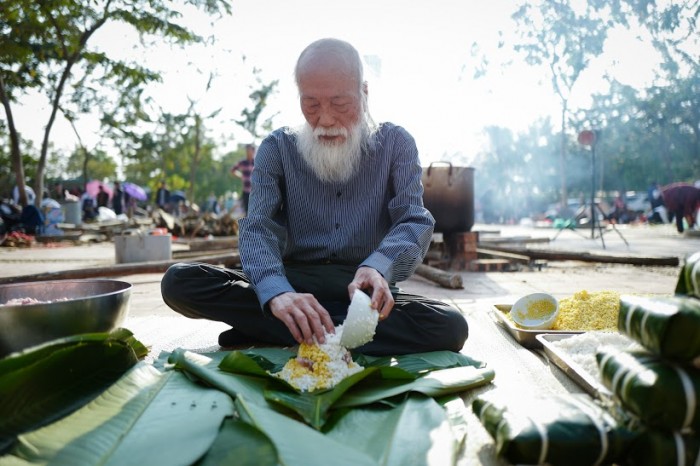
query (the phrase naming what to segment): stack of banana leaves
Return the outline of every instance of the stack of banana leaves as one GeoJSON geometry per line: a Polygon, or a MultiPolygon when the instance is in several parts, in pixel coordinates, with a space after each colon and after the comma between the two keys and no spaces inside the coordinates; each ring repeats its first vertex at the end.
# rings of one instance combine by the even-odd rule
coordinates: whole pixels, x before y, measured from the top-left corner
{"type": "Polygon", "coordinates": [[[263,348],[202,354],[180,349],[162,354],[153,364],[143,360],[148,351],[126,328],[107,334],[82,335],[58,340],[0,359],[0,465],[91,465],[95,464],[192,465],[236,464],[241,465],[317,465],[340,464],[367,465],[456,464],[464,449],[466,433],[465,407],[460,394],[471,388],[490,383],[495,373],[484,364],[459,353],[437,352],[378,358],[356,355],[354,360],[365,368],[342,381],[332,389],[301,393],[270,373],[278,372],[295,353],[283,348],[263,348]]]}
{"type": "Polygon", "coordinates": [[[700,464],[700,252],[687,258],[681,270],[674,296],[660,297],[621,296],[617,330],[643,345],[644,350],[630,351],[602,348],[595,354],[603,383],[613,395],[585,404],[575,395],[541,399],[508,408],[482,396],[474,401],[472,407],[496,442],[496,452],[512,463],[543,464],[628,464],[637,466],[667,464],[700,464]]]}

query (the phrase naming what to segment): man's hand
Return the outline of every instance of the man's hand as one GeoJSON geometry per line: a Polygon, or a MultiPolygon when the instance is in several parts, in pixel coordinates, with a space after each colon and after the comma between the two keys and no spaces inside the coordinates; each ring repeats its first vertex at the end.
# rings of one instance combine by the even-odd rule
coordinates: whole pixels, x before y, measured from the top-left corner
{"type": "Polygon", "coordinates": [[[320,304],[313,295],[291,292],[287,292],[273,298],[269,303],[272,314],[285,324],[296,341],[302,343],[312,344],[314,335],[319,343],[325,343],[324,333],[334,333],[335,327],[328,313],[320,304]]]}
{"type": "Polygon", "coordinates": [[[371,298],[371,306],[378,311],[380,320],[387,318],[394,305],[394,300],[387,282],[381,274],[376,270],[370,267],[359,267],[356,272],[353,281],[348,285],[348,290],[351,298],[356,289],[366,290],[371,298]]]}

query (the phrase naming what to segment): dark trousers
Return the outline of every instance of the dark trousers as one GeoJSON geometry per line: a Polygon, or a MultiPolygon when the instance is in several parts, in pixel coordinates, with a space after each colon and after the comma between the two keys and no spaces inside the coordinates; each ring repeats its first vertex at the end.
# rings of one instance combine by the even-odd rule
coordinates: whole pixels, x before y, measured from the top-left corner
{"type": "MultiPolygon", "coordinates": [[[[263,311],[248,278],[241,270],[227,269],[199,263],[179,263],[170,267],[164,276],[161,285],[162,296],[166,304],[178,313],[191,318],[202,318],[228,323],[248,343],[289,346],[297,344],[286,326],[267,311],[263,311]]],[[[460,352],[468,335],[468,326],[465,318],[458,310],[442,302],[396,291],[394,292],[395,306],[387,319],[379,323],[374,340],[355,350],[362,353],[378,355],[391,355],[442,350],[460,352]]],[[[347,286],[353,279],[356,267],[336,264],[310,265],[287,265],[286,270],[288,280],[297,292],[313,294],[328,312],[336,326],[344,322],[350,301],[347,286]]]]}

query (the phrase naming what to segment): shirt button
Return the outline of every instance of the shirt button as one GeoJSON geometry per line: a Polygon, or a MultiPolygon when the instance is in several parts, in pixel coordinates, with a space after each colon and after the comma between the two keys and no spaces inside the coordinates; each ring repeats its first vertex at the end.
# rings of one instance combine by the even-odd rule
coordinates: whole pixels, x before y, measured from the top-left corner
{"type": "Polygon", "coordinates": [[[338,223],[336,223],[335,226],[336,229],[339,229],[340,228],[340,224],[338,223]]]}
{"type": "Polygon", "coordinates": [[[341,192],[337,192],[337,197],[341,197],[342,193],[341,192]]]}

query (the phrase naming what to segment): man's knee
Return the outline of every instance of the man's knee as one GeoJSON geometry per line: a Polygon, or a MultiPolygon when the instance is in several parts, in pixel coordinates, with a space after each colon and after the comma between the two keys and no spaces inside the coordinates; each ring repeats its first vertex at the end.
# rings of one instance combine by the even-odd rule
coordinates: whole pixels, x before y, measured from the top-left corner
{"type": "Polygon", "coordinates": [[[168,268],[161,281],[161,294],[164,301],[170,308],[179,313],[189,317],[199,317],[188,310],[189,306],[186,304],[190,299],[191,290],[185,279],[188,270],[192,268],[192,264],[182,263],[176,263],[168,268]]]}
{"type": "Polygon", "coordinates": [[[469,334],[467,319],[456,309],[451,309],[446,315],[446,322],[444,335],[445,339],[444,339],[447,349],[457,352],[461,351],[468,337],[468,332],[469,334]]]}

